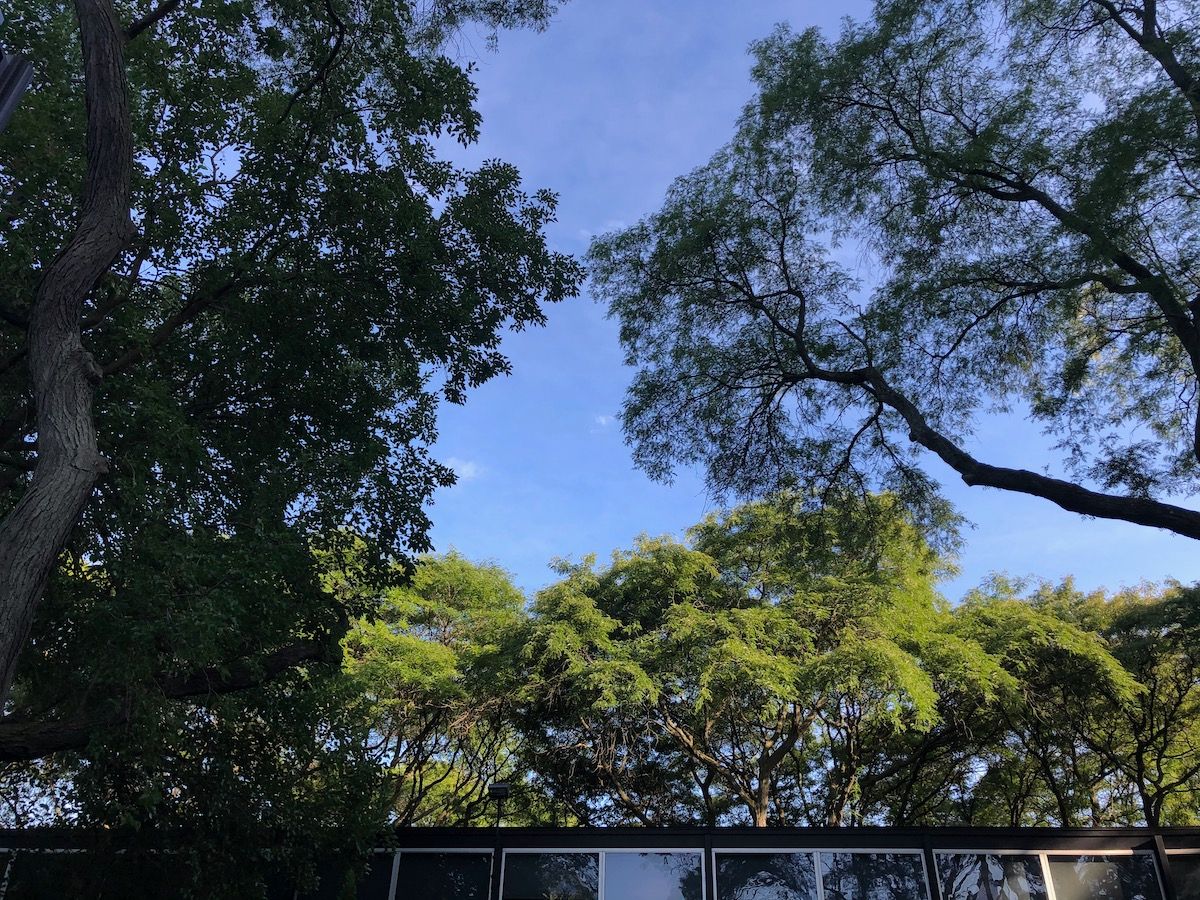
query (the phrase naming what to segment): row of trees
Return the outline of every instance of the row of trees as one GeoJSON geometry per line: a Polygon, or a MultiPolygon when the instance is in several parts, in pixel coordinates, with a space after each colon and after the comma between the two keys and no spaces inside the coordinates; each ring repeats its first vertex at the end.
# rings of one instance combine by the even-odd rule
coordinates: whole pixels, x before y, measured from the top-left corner
{"type": "MultiPolygon", "coordinates": [[[[196,703],[158,721],[99,733],[85,753],[11,765],[3,776],[4,819],[12,824],[59,822],[103,824],[154,842],[179,838],[207,873],[229,859],[228,883],[242,889],[270,868],[310,874],[315,851],[353,856],[383,825],[493,823],[486,786],[501,779],[517,786],[504,817],[511,824],[902,824],[1053,825],[1175,824],[1200,822],[1200,611],[1195,590],[1177,586],[1085,594],[1069,583],[1031,587],[996,577],[953,606],[936,591],[951,566],[895,496],[877,495],[827,506],[784,494],[707,518],[682,540],[645,537],[601,566],[594,559],[558,564],[560,579],[528,601],[501,569],[452,555],[422,558],[407,584],[387,590],[372,614],[350,622],[341,671],[304,667],[262,686],[196,703]],[[254,849],[272,834],[279,843],[256,858],[254,849]]],[[[323,563],[327,590],[348,598],[364,591],[356,552],[323,563]]],[[[46,654],[45,679],[65,663],[46,654]]]]}
{"type": "MultiPolygon", "coordinates": [[[[525,613],[461,591],[444,592],[443,575],[466,565],[456,557],[428,560],[425,583],[442,585],[419,605],[444,616],[447,599],[458,597],[454,625],[403,620],[456,653],[462,685],[459,712],[438,707],[449,722],[482,715],[485,727],[466,730],[443,761],[453,767],[495,740],[505,749],[470,776],[516,778],[528,805],[523,815],[577,823],[912,824],[1072,825],[1193,823],[1200,818],[1200,636],[1194,591],[1177,587],[1085,594],[1068,583],[1031,589],[997,578],[952,607],[934,589],[946,565],[891,497],[839,508],[809,509],[790,496],[707,519],[686,540],[644,539],[600,568],[591,560],[560,567],[561,580],[539,593],[525,613]]],[[[413,805],[428,764],[416,756],[395,774],[405,786],[404,821],[476,819],[478,805],[447,804],[446,789],[433,790],[413,805]]],[[[462,785],[467,771],[441,776],[462,785]]]]}
{"type": "MultiPolygon", "coordinates": [[[[495,821],[486,786],[501,779],[517,786],[503,817],[510,823],[571,824],[1063,824],[1194,823],[1200,821],[1200,610],[1195,589],[1176,586],[1084,594],[1069,582],[1031,587],[996,577],[953,606],[937,592],[937,579],[953,569],[895,497],[884,495],[826,505],[783,494],[706,518],[684,540],[645,537],[607,562],[558,563],[559,580],[527,601],[503,570],[450,555],[422,558],[407,584],[386,590],[371,614],[350,622],[341,670],[299,666],[291,676],[99,733],[85,751],[7,767],[2,781],[7,823],[97,823],[156,842],[176,840],[209,875],[227,859],[229,889],[245,890],[271,869],[305,878],[317,853],[352,859],[387,824],[483,824],[495,821]]],[[[324,559],[326,589],[345,597],[362,593],[359,559],[324,559]]],[[[48,672],[62,664],[47,653],[48,672]]]]}

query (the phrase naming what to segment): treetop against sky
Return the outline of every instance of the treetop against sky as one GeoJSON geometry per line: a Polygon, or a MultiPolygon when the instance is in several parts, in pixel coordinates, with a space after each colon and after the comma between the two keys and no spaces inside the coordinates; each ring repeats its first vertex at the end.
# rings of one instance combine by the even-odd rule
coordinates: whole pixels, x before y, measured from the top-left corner
{"type": "MultiPolygon", "coordinates": [[[[834,40],[844,15],[865,20],[872,6],[864,1],[841,5],[763,1],[733,5],[710,0],[667,3],[577,1],[563,7],[546,33],[504,34],[500,54],[465,40],[463,53],[478,53],[477,81],[484,129],[471,158],[503,157],[517,164],[528,181],[560,191],[558,221],[549,232],[556,247],[582,254],[595,236],[633,224],[658,209],[673,179],[701,165],[733,135],[736,120],[754,93],[748,47],[784,22],[798,32],[813,25],[834,40]]],[[[606,308],[586,297],[551,309],[546,330],[508,335],[504,347],[517,363],[511,376],[485,385],[466,406],[441,410],[438,452],[459,473],[459,484],[436,494],[432,533],[435,546],[498,561],[513,571],[524,588],[537,588],[553,579],[547,563],[556,555],[606,554],[641,533],[677,533],[719,504],[706,490],[700,470],[682,468],[671,486],[652,482],[632,465],[618,416],[633,371],[623,366],[617,323],[606,318],[606,308]]],[[[1054,579],[1073,573],[1084,587],[1200,577],[1200,564],[1188,539],[1124,523],[1084,519],[1037,498],[966,486],[950,468],[926,452],[920,461],[970,523],[961,558],[961,574],[944,586],[954,598],[995,570],[1054,579]]],[[[1018,411],[981,415],[964,448],[996,464],[1057,472],[1054,438],[1047,438],[1018,411]]],[[[862,282],[871,285],[881,274],[854,241],[833,250],[833,260],[862,282]]]]}
{"type": "Polygon", "coordinates": [[[1195,818],[1197,597],[1200,461],[1200,1],[1117,5],[1108,0],[879,0],[857,26],[803,5],[573,0],[553,23],[556,0],[128,0],[19,0],[5,26],[5,45],[42,62],[41,77],[0,139],[0,245],[10,296],[0,308],[0,788],[16,821],[66,821],[185,841],[194,874],[238,897],[272,870],[307,879],[328,852],[352,867],[384,821],[477,821],[497,780],[545,787],[515,812],[528,822],[602,820],[621,790],[633,819],[651,820],[631,789],[654,791],[663,821],[717,820],[822,821],[1192,822],[1195,818]],[[955,583],[955,510],[976,521],[955,583]],[[641,752],[645,763],[630,783],[617,760],[641,752]],[[816,770],[829,774],[823,799],[807,790],[816,770]],[[593,302],[577,299],[589,261],[593,302]],[[919,793],[908,760],[930,768],[919,793]]]}

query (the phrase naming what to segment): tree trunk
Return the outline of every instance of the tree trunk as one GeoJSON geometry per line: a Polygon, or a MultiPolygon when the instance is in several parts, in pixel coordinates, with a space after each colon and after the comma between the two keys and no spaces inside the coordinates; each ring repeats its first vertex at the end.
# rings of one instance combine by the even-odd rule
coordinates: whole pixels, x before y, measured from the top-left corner
{"type": "Polygon", "coordinates": [[[80,321],[85,298],[134,236],[129,210],[132,163],[132,142],[123,56],[125,38],[117,22],[111,0],[76,0],[82,51],[87,117],[86,169],[80,217],[69,243],[46,270],[31,308],[28,333],[28,361],[38,443],[37,465],[27,491],[0,523],[0,708],[6,703],[20,652],[28,639],[37,607],[58,557],[107,463],[99,453],[92,411],[93,392],[101,373],[82,343],[80,321]]]}

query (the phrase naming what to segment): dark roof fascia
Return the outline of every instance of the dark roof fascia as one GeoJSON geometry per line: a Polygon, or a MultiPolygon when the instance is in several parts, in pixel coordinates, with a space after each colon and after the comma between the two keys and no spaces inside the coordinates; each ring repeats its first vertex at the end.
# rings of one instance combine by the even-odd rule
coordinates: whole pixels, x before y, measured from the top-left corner
{"type": "Polygon", "coordinates": [[[663,828],[618,827],[604,828],[410,828],[397,829],[387,845],[411,849],[453,849],[502,847],[512,849],[566,849],[673,848],[814,849],[922,849],[928,844],[943,850],[1053,850],[1150,849],[1159,835],[1168,849],[1200,849],[1200,828],[1070,828],[869,827],[835,828],[671,827],[663,828]]]}
{"type": "MultiPolygon", "coordinates": [[[[1200,850],[1200,827],[1130,828],[982,828],[952,827],[755,828],[751,827],[583,827],[555,828],[493,827],[459,828],[405,827],[381,836],[377,846],[412,850],[507,849],[559,849],[563,850],[666,849],[829,850],[920,850],[928,846],[936,850],[1076,851],[1151,849],[1159,836],[1168,850],[1200,850]]],[[[23,829],[0,829],[0,848],[80,849],[154,845],[154,837],[148,834],[132,835],[113,830],[34,827],[23,829]]]]}

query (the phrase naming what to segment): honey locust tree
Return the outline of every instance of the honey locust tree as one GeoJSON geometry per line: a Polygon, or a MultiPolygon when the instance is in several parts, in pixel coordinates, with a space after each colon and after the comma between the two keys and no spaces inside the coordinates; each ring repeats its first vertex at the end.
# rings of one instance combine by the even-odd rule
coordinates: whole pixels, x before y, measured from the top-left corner
{"type": "Polygon", "coordinates": [[[673,184],[660,211],[633,227],[596,240],[591,251],[597,287],[620,321],[628,360],[638,370],[623,415],[638,462],[654,475],[667,477],[677,464],[702,463],[716,489],[754,493],[785,483],[882,485],[919,502],[936,488],[917,465],[922,451],[935,455],[967,483],[1038,496],[1082,515],[1121,520],[1200,539],[1200,514],[1171,499],[1195,492],[1200,472],[1200,276],[1196,261],[1200,238],[1200,10],[1194,2],[1083,0],[878,0],[868,21],[846,24],[837,39],[781,28],[754,48],[758,89],[732,142],[704,166],[673,184]],[[1048,474],[1002,464],[999,448],[969,442],[978,419],[998,409],[1029,415],[1060,455],[1048,474]],[[870,281],[855,280],[841,261],[856,253],[869,260],[870,281]]]}
{"type": "Polygon", "coordinates": [[[848,498],[825,509],[788,494],[713,516],[691,530],[688,545],[665,539],[643,539],[633,550],[615,554],[611,565],[597,569],[591,561],[563,568],[566,578],[537,595],[525,652],[531,668],[525,689],[531,763],[539,778],[554,777],[550,793],[566,797],[579,818],[661,824],[683,821],[838,824],[862,819],[861,785],[874,746],[899,733],[928,731],[938,720],[939,685],[948,680],[984,692],[1004,674],[976,643],[951,632],[949,612],[933,588],[944,563],[897,501],[890,497],[848,498]]]}
{"type": "Polygon", "coordinates": [[[356,697],[353,706],[368,724],[368,757],[384,771],[384,799],[390,819],[399,825],[452,825],[487,824],[496,807],[486,791],[489,783],[521,781],[525,775],[518,764],[519,736],[512,724],[511,704],[518,672],[517,650],[525,622],[524,597],[505,571],[494,565],[473,563],[454,552],[419,558],[410,583],[388,590],[375,616],[354,622],[346,638],[345,676],[356,697]]]}
{"type": "Polygon", "coordinates": [[[974,816],[998,824],[1119,825],[1187,824],[1196,820],[1200,798],[1199,722],[1200,680],[1197,672],[1195,590],[1174,585],[1085,594],[1068,581],[1053,586],[1043,585],[1023,596],[1021,584],[999,579],[972,593],[956,612],[956,629],[973,637],[997,659],[1018,685],[996,707],[1005,727],[994,744],[980,731],[979,770],[974,816]]]}

